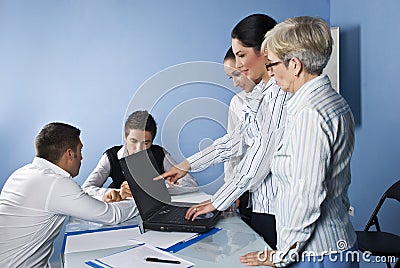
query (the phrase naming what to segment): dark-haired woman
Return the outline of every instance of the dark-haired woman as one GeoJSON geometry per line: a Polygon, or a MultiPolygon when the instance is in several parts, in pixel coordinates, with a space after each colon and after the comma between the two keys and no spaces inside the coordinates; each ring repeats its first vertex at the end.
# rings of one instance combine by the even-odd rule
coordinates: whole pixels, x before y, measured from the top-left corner
{"type": "Polygon", "coordinates": [[[276,141],[280,138],[280,127],[284,124],[286,112],[284,104],[291,94],[282,91],[270,77],[265,67],[267,60],[267,53],[260,49],[265,33],[272,29],[276,23],[272,18],[263,14],[254,14],[245,18],[236,25],[232,31],[232,47],[236,60],[236,67],[239,71],[257,84],[251,92],[245,94],[246,105],[241,125],[230,134],[216,140],[212,145],[187,159],[160,176],[174,183],[186,174],[188,170],[194,171],[203,169],[214,164],[226,161],[239,155],[243,158],[237,166],[232,178],[223,184],[209,202],[189,208],[186,215],[186,219],[194,219],[199,215],[216,210],[223,211],[246,190],[250,190],[253,209],[251,223],[252,228],[259,233],[272,248],[276,247],[276,236],[274,199],[277,189],[275,182],[271,180],[271,163],[276,141]]]}

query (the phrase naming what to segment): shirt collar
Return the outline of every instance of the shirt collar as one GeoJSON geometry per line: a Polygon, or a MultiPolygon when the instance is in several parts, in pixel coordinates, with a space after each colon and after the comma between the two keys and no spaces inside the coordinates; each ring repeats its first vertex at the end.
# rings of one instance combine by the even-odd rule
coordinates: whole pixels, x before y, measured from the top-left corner
{"type": "Polygon", "coordinates": [[[269,82],[264,82],[266,81],[262,80],[256,85],[255,89],[257,89],[264,95],[265,95],[269,87],[271,87],[271,86],[276,84],[275,81],[276,80],[272,77],[267,81],[269,82]]]}
{"type": "Polygon", "coordinates": [[[43,158],[37,157],[36,156],[33,160],[32,164],[35,166],[37,166],[44,169],[50,169],[55,173],[60,175],[64,177],[72,178],[70,174],[66,171],[60,167],[47,160],[43,158]]]}
{"type": "Polygon", "coordinates": [[[128,156],[129,155],[128,153],[128,149],[127,151],[126,145],[123,145],[120,150],[118,150],[117,154],[117,158],[120,159],[121,159],[128,156]]]}
{"type": "Polygon", "coordinates": [[[320,87],[329,83],[330,83],[330,81],[327,75],[321,75],[305,83],[287,102],[287,112],[289,115],[293,115],[301,108],[303,103],[306,99],[308,95],[309,95],[315,90],[320,87]]]}

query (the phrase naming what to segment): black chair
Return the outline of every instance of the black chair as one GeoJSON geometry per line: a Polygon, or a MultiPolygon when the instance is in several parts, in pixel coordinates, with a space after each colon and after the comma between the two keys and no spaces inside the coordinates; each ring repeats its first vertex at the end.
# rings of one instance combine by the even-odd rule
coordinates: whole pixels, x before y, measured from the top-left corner
{"type": "MultiPolygon", "coordinates": [[[[371,217],[365,227],[364,231],[357,231],[357,237],[359,249],[364,252],[367,251],[371,253],[371,255],[378,256],[382,256],[386,257],[386,264],[388,268],[391,268],[390,260],[391,259],[387,258],[392,256],[397,257],[397,261],[394,268],[400,268],[400,236],[393,234],[394,233],[382,232],[381,230],[377,215],[385,200],[388,198],[394,199],[400,202],[400,180],[395,183],[384,193],[374,211],[373,212],[371,217]],[[369,231],[370,228],[375,225],[376,231],[369,231]]],[[[399,215],[394,216],[398,221],[399,215]]]]}

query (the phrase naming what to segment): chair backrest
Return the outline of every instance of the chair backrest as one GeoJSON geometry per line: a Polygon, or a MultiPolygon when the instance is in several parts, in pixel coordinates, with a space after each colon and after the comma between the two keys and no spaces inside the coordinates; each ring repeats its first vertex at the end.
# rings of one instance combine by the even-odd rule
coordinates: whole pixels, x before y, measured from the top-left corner
{"type": "Polygon", "coordinates": [[[400,180],[394,184],[385,192],[385,196],[388,198],[392,198],[398,200],[400,203],[400,180]]]}
{"type": "Polygon", "coordinates": [[[363,231],[368,231],[374,224],[376,227],[377,231],[381,231],[377,215],[384,202],[386,198],[390,198],[398,200],[400,203],[400,180],[398,181],[388,188],[381,198],[375,209],[372,214],[371,217],[366,225],[363,231]]]}

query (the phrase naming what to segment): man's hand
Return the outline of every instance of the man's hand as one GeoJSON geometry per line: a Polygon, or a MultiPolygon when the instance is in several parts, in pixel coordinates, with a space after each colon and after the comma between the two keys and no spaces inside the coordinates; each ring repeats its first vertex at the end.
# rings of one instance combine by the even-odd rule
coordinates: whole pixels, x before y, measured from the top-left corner
{"type": "Polygon", "coordinates": [[[265,266],[276,267],[272,262],[272,257],[275,251],[268,250],[266,251],[250,252],[240,257],[240,262],[248,266],[258,266],[262,265],[265,266]]]}
{"type": "Polygon", "coordinates": [[[173,188],[174,184],[179,184],[178,181],[181,178],[185,176],[190,168],[190,163],[186,160],[184,160],[184,161],[177,165],[172,167],[170,169],[154,179],[155,180],[165,179],[170,186],[173,188]]]}
{"type": "Polygon", "coordinates": [[[132,194],[128,184],[127,181],[125,181],[121,184],[120,191],[120,195],[122,199],[125,199],[129,197],[132,197],[132,194]]]}
{"type": "Polygon", "coordinates": [[[119,192],[115,190],[111,190],[107,192],[103,197],[103,201],[106,202],[110,203],[113,202],[118,202],[122,200],[122,199],[119,192]]]}
{"type": "Polygon", "coordinates": [[[207,200],[209,201],[206,201],[197,205],[190,207],[187,211],[185,217],[187,220],[191,220],[193,221],[200,215],[208,213],[216,210],[216,208],[212,205],[211,200],[207,200]]]}

